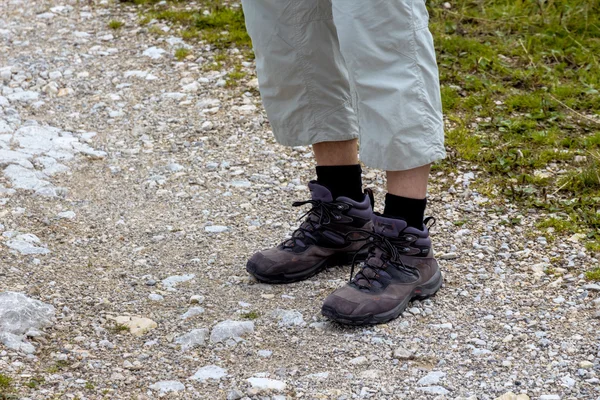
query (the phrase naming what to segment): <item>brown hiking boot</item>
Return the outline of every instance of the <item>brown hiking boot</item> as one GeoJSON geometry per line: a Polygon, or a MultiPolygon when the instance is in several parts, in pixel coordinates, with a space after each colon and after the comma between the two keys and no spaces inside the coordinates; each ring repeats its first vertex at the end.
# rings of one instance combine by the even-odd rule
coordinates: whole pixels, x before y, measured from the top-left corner
{"type": "MultiPolygon", "coordinates": [[[[293,206],[312,205],[311,209],[305,214],[307,218],[293,234],[291,238],[274,248],[258,252],[251,257],[247,263],[247,271],[261,281],[269,283],[289,283],[307,279],[329,266],[350,264],[357,251],[367,242],[357,230],[372,230],[372,216],[373,194],[367,189],[362,203],[343,196],[333,200],[331,193],[327,188],[313,181],[308,184],[312,195],[312,200],[294,203],[293,206]]],[[[366,259],[367,249],[362,254],[358,254],[357,259],[366,259]]]]}
{"type": "Polygon", "coordinates": [[[322,308],[323,315],[340,323],[354,325],[366,325],[384,323],[396,318],[403,312],[411,300],[426,298],[436,293],[443,283],[443,278],[433,254],[427,226],[421,230],[407,226],[406,221],[374,215],[374,232],[364,232],[363,236],[369,238],[370,246],[368,257],[360,271],[352,278],[350,282],[327,297],[322,308]]]}

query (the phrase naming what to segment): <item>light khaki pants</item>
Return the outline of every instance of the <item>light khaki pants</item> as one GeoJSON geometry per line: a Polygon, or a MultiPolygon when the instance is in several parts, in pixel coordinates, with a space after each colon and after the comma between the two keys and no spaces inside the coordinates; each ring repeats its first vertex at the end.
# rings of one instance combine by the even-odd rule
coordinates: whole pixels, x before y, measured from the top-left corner
{"type": "Polygon", "coordinates": [[[295,146],[360,138],[360,158],[367,166],[387,170],[405,170],[425,165],[445,157],[443,125],[438,72],[431,33],[428,28],[428,16],[424,0],[242,0],[247,27],[254,46],[261,96],[277,141],[284,145],[295,146]]]}

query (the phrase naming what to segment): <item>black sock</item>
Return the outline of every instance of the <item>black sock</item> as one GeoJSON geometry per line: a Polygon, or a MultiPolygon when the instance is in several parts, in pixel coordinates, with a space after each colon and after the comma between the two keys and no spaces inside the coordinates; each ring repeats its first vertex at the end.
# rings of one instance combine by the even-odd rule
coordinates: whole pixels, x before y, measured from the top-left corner
{"type": "Polygon", "coordinates": [[[362,185],[361,168],[359,164],[354,165],[330,166],[316,166],[317,182],[330,190],[334,200],[341,196],[348,197],[356,201],[363,201],[364,195],[362,185]]]}
{"type": "Polygon", "coordinates": [[[386,194],[384,214],[385,217],[402,219],[406,221],[409,226],[421,229],[423,228],[424,215],[427,201],[424,199],[415,199],[398,196],[389,193],[386,194]]]}

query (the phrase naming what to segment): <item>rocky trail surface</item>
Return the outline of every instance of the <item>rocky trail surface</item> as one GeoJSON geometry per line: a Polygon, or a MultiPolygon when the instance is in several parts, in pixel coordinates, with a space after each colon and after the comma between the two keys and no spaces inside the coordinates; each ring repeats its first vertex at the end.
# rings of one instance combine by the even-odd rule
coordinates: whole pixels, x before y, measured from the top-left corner
{"type": "MultiPolygon", "coordinates": [[[[153,35],[137,23],[136,7],[60,0],[5,0],[0,2],[0,375],[0,398],[43,399],[402,399],[600,399],[600,285],[584,280],[583,270],[598,263],[576,237],[558,238],[532,228],[543,215],[506,204],[500,209],[468,186],[483,175],[469,165],[452,173],[433,173],[429,212],[438,218],[432,233],[446,280],[437,297],[412,304],[400,319],[385,325],[356,329],[331,324],[320,316],[321,301],[348,278],[349,267],[333,268],[309,280],[285,286],[271,286],[255,282],[245,273],[245,262],[255,249],[272,246],[292,231],[301,212],[290,207],[292,201],[306,199],[313,168],[310,148],[284,148],[275,144],[258,97],[251,63],[243,63],[249,78],[232,87],[226,84],[225,73],[202,68],[215,55],[208,45],[190,43],[192,56],[178,62],[172,54],[183,43],[175,34],[153,35]],[[126,22],[118,31],[107,27],[112,18],[126,22]]],[[[365,182],[376,190],[379,211],[382,204],[384,175],[365,169],[365,182]]]]}

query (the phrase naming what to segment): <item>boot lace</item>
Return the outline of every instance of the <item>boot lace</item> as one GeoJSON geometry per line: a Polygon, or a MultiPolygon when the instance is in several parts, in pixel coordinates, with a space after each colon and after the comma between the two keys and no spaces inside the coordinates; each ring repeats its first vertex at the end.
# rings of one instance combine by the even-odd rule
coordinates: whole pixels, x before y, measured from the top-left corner
{"type": "MultiPolygon", "coordinates": [[[[401,239],[404,237],[401,231],[398,238],[392,239],[376,232],[364,230],[349,232],[346,236],[347,241],[367,241],[357,251],[353,257],[349,283],[354,285],[361,289],[368,289],[372,287],[374,282],[378,282],[382,275],[382,273],[389,276],[385,271],[391,262],[397,268],[412,273],[415,268],[405,264],[402,260],[400,256],[410,251],[409,242],[401,239]],[[366,260],[355,276],[354,273],[357,257],[365,248],[369,249],[366,260]],[[355,236],[357,232],[361,233],[359,237],[355,236]],[[355,237],[350,237],[353,233],[355,237]]],[[[426,227],[431,228],[435,223],[435,218],[429,217],[423,222],[426,227]]]]}
{"type": "Polygon", "coordinates": [[[282,243],[283,248],[291,248],[299,244],[305,247],[305,240],[311,240],[316,243],[317,239],[311,234],[318,230],[323,230],[324,226],[329,224],[334,220],[340,219],[339,212],[347,207],[341,203],[327,202],[319,200],[306,200],[308,201],[293,202],[292,207],[298,207],[309,204],[313,207],[297,219],[300,220],[306,218],[304,222],[293,232],[291,237],[282,243]]]}

